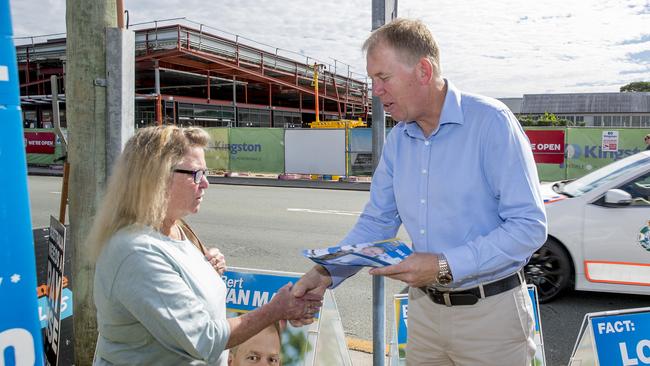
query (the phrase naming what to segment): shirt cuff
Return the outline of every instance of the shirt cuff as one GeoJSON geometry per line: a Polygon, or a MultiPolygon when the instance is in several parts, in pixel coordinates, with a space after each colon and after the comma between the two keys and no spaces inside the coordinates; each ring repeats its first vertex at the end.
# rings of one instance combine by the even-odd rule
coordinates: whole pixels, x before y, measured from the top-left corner
{"type": "Polygon", "coordinates": [[[334,289],[342,282],[349,277],[357,273],[363,266],[331,265],[323,265],[324,268],[329,272],[332,282],[328,289],[334,289]]]}
{"type": "Polygon", "coordinates": [[[208,358],[208,364],[217,364],[217,362],[223,353],[226,349],[226,346],[231,334],[230,324],[227,319],[214,319],[215,327],[213,349],[211,354],[208,358]]]}
{"type": "Polygon", "coordinates": [[[467,245],[453,248],[442,253],[447,260],[454,283],[467,280],[470,277],[474,275],[478,271],[472,270],[476,267],[473,260],[467,260],[474,258],[474,254],[467,245]]]}

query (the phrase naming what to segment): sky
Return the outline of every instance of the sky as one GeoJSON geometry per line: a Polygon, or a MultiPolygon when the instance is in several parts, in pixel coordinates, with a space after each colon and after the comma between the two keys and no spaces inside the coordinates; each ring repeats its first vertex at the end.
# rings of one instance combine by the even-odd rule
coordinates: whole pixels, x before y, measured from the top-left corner
{"type": "MultiPolygon", "coordinates": [[[[592,92],[617,92],[621,86],[634,81],[650,81],[650,0],[508,0],[490,1],[468,0],[398,0],[398,16],[422,20],[429,27],[440,46],[443,75],[462,90],[494,97],[520,97],[524,94],[592,92]]],[[[198,28],[202,23],[205,31],[230,38],[239,37],[241,42],[260,48],[275,50],[281,55],[301,61],[309,57],[331,65],[328,69],[347,72],[349,66],[354,78],[365,79],[365,56],[360,49],[371,30],[372,0],[343,0],[321,1],[289,0],[124,0],[132,24],[184,17],[184,24],[198,28]]],[[[33,36],[65,32],[65,0],[10,0],[15,37],[33,36]]],[[[17,38],[16,44],[32,41],[17,38]]],[[[35,38],[34,42],[43,41],[47,38],[35,38]]],[[[179,21],[158,23],[171,24],[179,21]]]]}

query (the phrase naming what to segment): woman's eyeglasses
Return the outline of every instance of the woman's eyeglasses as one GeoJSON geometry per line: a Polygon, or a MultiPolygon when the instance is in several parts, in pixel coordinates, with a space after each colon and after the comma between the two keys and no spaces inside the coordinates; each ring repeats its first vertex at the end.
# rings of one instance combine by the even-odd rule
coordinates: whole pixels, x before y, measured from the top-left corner
{"type": "Polygon", "coordinates": [[[175,172],[191,175],[193,176],[193,180],[195,184],[199,184],[204,176],[205,176],[206,170],[193,170],[177,169],[172,170],[175,172]]]}

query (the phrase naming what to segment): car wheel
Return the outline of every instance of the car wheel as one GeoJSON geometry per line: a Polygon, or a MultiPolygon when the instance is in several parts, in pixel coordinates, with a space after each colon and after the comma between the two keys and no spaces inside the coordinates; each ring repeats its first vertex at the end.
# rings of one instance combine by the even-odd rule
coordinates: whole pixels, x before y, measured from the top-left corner
{"type": "Polygon", "coordinates": [[[531,257],[529,261],[524,268],[526,280],[528,284],[534,284],[537,288],[539,302],[542,303],[548,302],[556,298],[572,284],[572,267],[570,259],[566,251],[563,246],[553,239],[549,238],[531,257]]]}

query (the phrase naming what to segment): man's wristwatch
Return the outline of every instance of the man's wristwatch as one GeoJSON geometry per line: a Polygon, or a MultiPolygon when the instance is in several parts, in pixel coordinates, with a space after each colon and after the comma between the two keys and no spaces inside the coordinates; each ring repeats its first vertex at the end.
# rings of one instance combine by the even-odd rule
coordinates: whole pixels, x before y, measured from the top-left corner
{"type": "Polygon", "coordinates": [[[437,277],[437,284],[442,285],[440,286],[445,286],[449,284],[453,281],[453,277],[449,266],[447,260],[441,253],[438,257],[438,263],[439,269],[437,277]]]}

